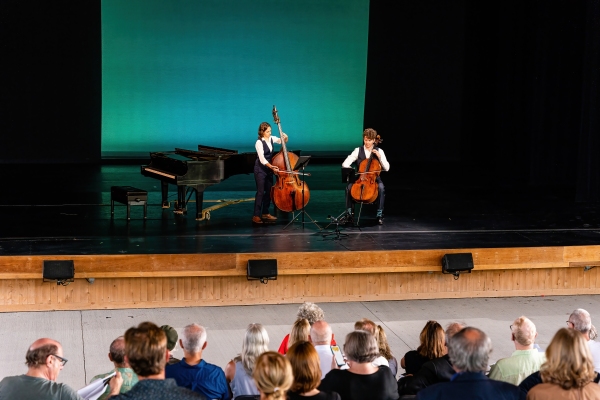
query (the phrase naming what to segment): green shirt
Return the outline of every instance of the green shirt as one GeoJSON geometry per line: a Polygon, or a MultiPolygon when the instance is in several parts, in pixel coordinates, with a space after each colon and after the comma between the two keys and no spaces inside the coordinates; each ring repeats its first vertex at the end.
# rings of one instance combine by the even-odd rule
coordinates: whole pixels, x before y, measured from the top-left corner
{"type": "Polygon", "coordinates": [[[534,372],[539,371],[541,365],[545,360],[545,354],[535,349],[531,349],[529,350],[516,350],[510,357],[498,360],[490,369],[489,378],[500,381],[511,383],[518,386],[524,379],[534,372]]]}
{"type": "MultiPolygon", "coordinates": [[[[138,382],[138,378],[134,371],[130,368],[116,368],[120,372],[123,379],[123,383],[120,390],[120,393],[126,393],[138,382]]],[[[107,384],[105,392],[97,400],[104,400],[109,398],[110,387],[107,384]]],[[[98,379],[102,379],[112,373],[113,371],[95,376],[91,379],[90,383],[98,379]]]]}
{"type": "Polygon", "coordinates": [[[0,383],[0,399],[38,400],[82,400],[82,398],[71,388],[65,384],[38,377],[33,377],[25,375],[5,377],[0,383]]]}

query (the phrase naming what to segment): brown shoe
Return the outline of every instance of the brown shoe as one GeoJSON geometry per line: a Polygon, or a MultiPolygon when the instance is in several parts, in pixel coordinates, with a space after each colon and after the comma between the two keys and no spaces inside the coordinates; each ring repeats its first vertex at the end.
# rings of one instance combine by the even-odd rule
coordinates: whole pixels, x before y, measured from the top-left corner
{"type": "Polygon", "coordinates": [[[262,219],[264,220],[273,221],[277,220],[277,218],[269,214],[262,214],[262,219]]]}
{"type": "Polygon", "coordinates": [[[253,216],[252,218],[252,222],[256,224],[262,224],[263,222],[261,218],[257,216],[253,216]]]}

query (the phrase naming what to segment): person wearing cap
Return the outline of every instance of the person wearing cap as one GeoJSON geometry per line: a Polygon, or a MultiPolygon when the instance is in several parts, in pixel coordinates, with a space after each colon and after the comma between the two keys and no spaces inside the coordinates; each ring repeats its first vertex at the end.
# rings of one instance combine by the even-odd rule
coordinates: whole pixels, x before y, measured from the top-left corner
{"type": "MultiPolygon", "coordinates": [[[[123,336],[120,336],[113,341],[110,346],[108,356],[109,360],[114,363],[114,369],[107,373],[94,376],[91,380],[90,383],[96,380],[104,378],[116,370],[120,372],[123,380],[120,390],[120,393],[127,393],[138,381],[138,376],[130,367],[124,358],[125,354],[125,341],[123,336]]],[[[110,398],[110,388],[107,384],[105,392],[97,400],[104,400],[110,398]]]]}
{"type": "Polygon", "coordinates": [[[178,339],[178,334],[176,330],[172,327],[168,325],[164,325],[160,327],[165,333],[167,337],[167,347],[169,354],[169,359],[167,365],[178,364],[181,360],[174,357],[172,353],[176,346],[178,339]]]}

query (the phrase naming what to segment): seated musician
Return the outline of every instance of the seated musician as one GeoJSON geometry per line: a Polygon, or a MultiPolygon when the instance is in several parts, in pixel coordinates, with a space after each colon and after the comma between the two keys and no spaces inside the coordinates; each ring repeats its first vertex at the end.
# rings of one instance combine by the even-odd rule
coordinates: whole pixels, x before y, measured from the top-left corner
{"type": "MultiPolygon", "coordinates": [[[[364,145],[355,149],[346,159],[341,166],[348,169],[354,162],[358,167],[362,161],[370,157],[371,153],[378,158],[383,171],[388,171],[390,166],[382,149],[373,146],[378,133],[374,129],[368,128],[363,131],[363,141],[364,145]]],[[[383,224],[383,214],[385,195],[385,187],[379,175],[376,181],[378,185],[379,198],[374,201],[378,204],[377,214],[376,216],[379,224],[383,224]]],[[[347,221],[353,222],[352,216],[353,214],[353,206],[354,202],[350,193],[353,182],[346,187],[346,207],[350,217],[347,221]]]]}
{"type": "MultiPolygon", "coordinates": [[[[273,173],[279,171],[278,167],[270,164],[274,154],[273,143],[281,144],[281,138],[271,135],[271,128],[270,124],[266,122],[262,122],[259,127],[258,132],[258,138],[255,145],[257,156],[254,168],[254,173],[257,189],[255,198],[254,213],[251,221],[256,224],[261,224],[265,221],[272,222],[276,220],[276,217],[272,216],[269,212],[271,201],[271,188],[273,185],[273,173]]],[[[283,139],[287,142],[288,138],[286,134],[282,133],[283,139]]]]}

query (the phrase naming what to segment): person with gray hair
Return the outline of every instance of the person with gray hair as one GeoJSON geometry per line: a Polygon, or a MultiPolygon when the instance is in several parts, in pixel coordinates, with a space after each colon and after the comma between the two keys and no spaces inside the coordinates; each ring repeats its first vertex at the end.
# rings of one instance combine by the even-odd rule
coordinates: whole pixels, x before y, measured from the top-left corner
{"type": "Polygon", "coordinates": [[[323,379],[327,373],[331,370],[333,354],[331,348],[332,334],[332,329],[326,321],[322,320],[314,323],[311,328],[310,333],[311,341],[317,352],[320,361],[321,375],[321,379],[323,379]]]}
{"type": "MultiPolygon", "coordinates": [[[[316,304],[311,302],[304,302],[299,308],[297,312],[297,317],[296,321],[303,319],[307,320],[311,327],[316,321],[321,321],[325,319],[324,311],[316,304]]],[[[285,355],[289,346],[290,334],[287,334],[282,341],[278,350],[279,353],[285,355]]],[[[332,336],[332,345],[336,345],[335,340],[332,336]]]]}
{"type": "Polygon", "coordinates": [[[183,350],[184,358],[178,363],[167,366],[165,372],[166,378],[174,378],[178,386],[185,387],[203,395],[209,399],[230,400],[230,395],[229,388],[223,370],[217,366],[209,363],[202,359],[202,352],[207,346],[207,333],[205,328],[197,324],[191,324],[186,326],[180,336],[179,343],[183,350]]]}
{"type": "MultiPolygon", "coordinates": [[[[114,371],[116,370],[120,372],[123,380],[123,383],[120,388],[120,393],[127,393],[138,381],[138,376],[130,367],[125,359],[125,341],[123,336],[120,336],[112,341],[109,350],[108,357],[115,367],[112,371],[102,374],[94,376],[90,381],[90,383],[99,379],[103,379],[114,371]]],[[[110,388],[107,384],[105,391],[97,400],[104,400],[110,398],[110,388]]]]}
{"type": "Polygon", "coordinates": [[[342,400],[395,400],[399,398],[396,380],[388,366],[376,366],[372,363],[379,355],[379,347],[374,337],[369,331],[356,330],[346,335],[344,350],[349,368],[344,370],[332,369],[321,382],[317,390],[338,392],[342,400]]]}
{"type": "Polygon", "coordinates": [[[510,357],[504,358],[497,361],[491,368],[489,375],[491,379],[502,381],[518,385],[532,373],[538,371],[545,360],[545,356],[543,352],[539,352],[534,346],[537,333],[535,324],[525,316],[521,316],[514,321],[510,326],[511,332],[511,340],[514,342],[515,350],[510,357]]]}
{"type": "Polygon", "coordinates": [[[595,371],[600,373],[600,343],[594,340],[597,336],[597,332],[591,321],[591,316],[585,309],[577,309],[572,312],[567,321],[567,327],[578,331],[582,333],[588,344],[592,357],[595,371]]]}
{"type": "Polygon", "coordinates": [[[449,356],[456,374],[450,382],[439,383],[425,388],[417,393],[417,399],[433,399],[462,400],[466,398],[498,400],[524,400],[525,396],[515,385],[490,379],[485,375],[492,347],[491,339],[482,331],[473,327],[465,327],[448,340],[448,348],[449,356]]]}

